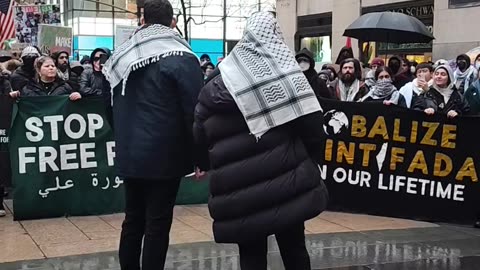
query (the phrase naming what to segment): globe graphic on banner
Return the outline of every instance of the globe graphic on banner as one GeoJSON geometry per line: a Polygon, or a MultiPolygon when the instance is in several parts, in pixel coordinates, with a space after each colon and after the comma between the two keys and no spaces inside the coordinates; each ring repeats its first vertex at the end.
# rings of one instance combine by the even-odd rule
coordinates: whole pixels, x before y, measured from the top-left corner
{"type": "Polygon", "coordinates": [[[334,110],[330,110],[324,114],[324,129],[327,135],[337,135],[343,133],[343,132],[348,130],[349,125],[349,121],[347,115],[343,112],[334,110]]]}

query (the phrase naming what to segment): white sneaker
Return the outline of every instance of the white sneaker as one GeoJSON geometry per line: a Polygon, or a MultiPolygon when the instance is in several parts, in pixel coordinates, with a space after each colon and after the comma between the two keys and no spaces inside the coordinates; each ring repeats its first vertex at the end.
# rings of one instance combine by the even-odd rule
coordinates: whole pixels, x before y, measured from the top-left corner
{"type": "Polygon", "coordinates": [[[5,217],[6,215],[6,211],[4,210],[0,210],[0,217],[5,217]]]}

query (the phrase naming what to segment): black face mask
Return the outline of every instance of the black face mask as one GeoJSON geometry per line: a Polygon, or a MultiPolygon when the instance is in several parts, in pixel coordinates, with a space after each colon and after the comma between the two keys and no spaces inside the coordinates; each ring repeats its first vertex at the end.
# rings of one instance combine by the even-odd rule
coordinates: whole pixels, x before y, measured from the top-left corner
{"type": "Polygon", "coordinates": [[[459,61],[457,64],[457,65],[461,71],[464,71],[467,67],[467,63],[464,61],[459,61]]]}
{"type": "Polygon", "coordinates": [[[398,73],[398,72],[400,68],[400,63],[396,61],[392,62],[389,65],[390,68],[394,74],[398,73]]]}
{"type": "Polygon", "coordinates": [[[23,64],[23,69],[27,71],[33,71],[34,69],[34,63],[37,57],[35,56],[27,56],[22,58],[23,64]]]}

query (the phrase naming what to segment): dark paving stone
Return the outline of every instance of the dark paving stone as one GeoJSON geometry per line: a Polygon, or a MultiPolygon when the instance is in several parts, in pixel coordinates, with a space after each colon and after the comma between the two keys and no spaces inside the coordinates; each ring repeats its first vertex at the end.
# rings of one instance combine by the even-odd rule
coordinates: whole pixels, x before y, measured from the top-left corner
{"type": "MultiPolygon", "coordinates": [[[[463,269],[480,269],[480,262],[479,257],[467,257],[480,254],[480,237],[469,231],[465,231],[461,228],[443,226],[438,228],[378,231],[359,233],[320,234],[307,236],[307,244],[311,257],[313,269],[350,270],[367,270],[427,269],[450,270],[463,269]],[[475,264],[478,268],[469,268],[475,264]]],[[[179,270],[183,269],[194,270],[239,270],[239,264],[238,249],[236,245],[221,245],[210,242],[200,243],[172,245],[167,256],[166,270],[179,270]]],[[[95,254],[31,261],[0,264],[0,270],[119,270],[117,252],[95,254]]],[[[269,269],[274,270],[284,269],[280,254],[273,237],[268,240],[270,245],[269,260],[269,269]]]]}
{"type": "Polygon", "coordinates": [[[458,258],[452,258],[432,259],[408,262],[389,264],[377,265],[371,266],[367,269],[384,270],[407,270],[411,269],[420,270],[429,270],[433,269],[438,270],[478,270],[480,267],[480,257],[462,257],[458,258]]]}
{"type": "Polygon", "coordinates": [[[457,230],[453,227],[434,227],[432,228],[423,228],[400,230],[391,230],[373,231],[361,232],[366,236],[374,239],[380,242],[385,243],[400,243],[423,242],[431,241],[448,240],[455,240],[468,239],[472,237],[472,234],[461,230],[457,230]]]}

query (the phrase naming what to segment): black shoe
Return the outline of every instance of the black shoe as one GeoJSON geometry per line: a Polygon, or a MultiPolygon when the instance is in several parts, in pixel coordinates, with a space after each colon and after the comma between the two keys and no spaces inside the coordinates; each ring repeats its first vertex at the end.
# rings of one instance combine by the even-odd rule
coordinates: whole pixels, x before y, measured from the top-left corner
{"type": "Polygon", "coordinates": [[[475,228],[479,228],[480,230],[480,221],[478,221],[474,223],[474,226],[475,228]]]}

